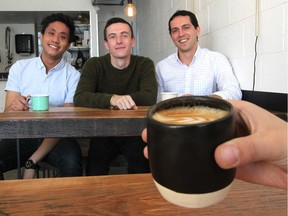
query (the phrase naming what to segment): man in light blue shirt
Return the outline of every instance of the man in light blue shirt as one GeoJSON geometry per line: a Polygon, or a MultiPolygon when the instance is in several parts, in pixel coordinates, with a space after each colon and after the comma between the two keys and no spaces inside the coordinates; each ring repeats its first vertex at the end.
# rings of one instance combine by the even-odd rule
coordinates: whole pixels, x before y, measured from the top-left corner
{"type": "Polygon", "coordinates": [[[198,44],[198,37],[200,34],[200,28],[197,20],[194,14],[189,11],[182,10],[177,12],[169,19],[169,32],[172,40],[177,48],[177,52],[173,54],[161,61],[156,66],[156,74],[159,87],[158,96],[158,101],[161,100],[160,95],[161,92],[177,92],[179,96],[184,95],[193,95],[202,96],[206,95],[226,99],[242,99],[242,93],[237,79],[233,73],[231,65],[225,56],[220,53],[201,48],[198,44]]]}
{"type": "Polygon", "coordinates": [[[26,96],[36,94],[49,94],[49,106],[53,107],[60,106],[64,106],[64,104],[73,104],[73,99],[76,88],[79,80],[80,74],[74,67],[69,64],[63,59],[56,65],[50,69],[48,73],[46,72],[46,68],[40,57],[38,57],[25,60],[20,60],[15,63],[11,68],[9,72],[9,78],[7,82],[5,90],[8,92],[12,91],[21,93],[21,95],[26,96]]]}
{"type": "MultiPolygon", "coordinates": [[[[4,112],[19,111],[27,111],[29,108],[27,97],[34,94],[49,94],[49,106],[73,106],[73,98],[81,74],[74,68],[62,59],[63,54],[69,47],[74,38],[75,27],[72,19],[64,14],[53,14],[43,19],[40,39],[43,49],[41,56],[26,60],[21,60],[16,62],[10,69],[7,84],[5,89],[7,93],[4,112]]],[[[82,159],[80,146],[74,139],[46,138],[44,139],[20,139],[20,164],[24,167],[23,178],[33,178],[35,175],[35,169],[37,169],[37,162],[44,161],[59,169],[59,177],[70,176],[82,176],[82,159]]],[[[17,167],[17,157],[16,140],[10,140],[0,140],[0,179],[3,179],[3,173],[17,167]]]]}

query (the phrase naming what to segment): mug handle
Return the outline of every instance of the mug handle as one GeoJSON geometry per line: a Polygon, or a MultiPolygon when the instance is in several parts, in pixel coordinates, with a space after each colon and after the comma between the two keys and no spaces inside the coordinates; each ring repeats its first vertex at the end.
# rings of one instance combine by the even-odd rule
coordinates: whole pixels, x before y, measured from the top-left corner
{"type": "Polygon", "coordinates": [[[28,103],[28,106],[27,106],[29,110],[31,108],[31,104],[29,104],[29,103],[31,99],[31,95],[28,95],[26,98],[26,102],[28,103]]]}

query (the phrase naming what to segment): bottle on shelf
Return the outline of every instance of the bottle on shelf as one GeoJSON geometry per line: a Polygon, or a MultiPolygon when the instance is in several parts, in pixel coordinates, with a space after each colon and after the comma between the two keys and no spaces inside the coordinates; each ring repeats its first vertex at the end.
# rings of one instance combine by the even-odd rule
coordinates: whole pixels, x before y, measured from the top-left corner
{"type": "Polygon", "coordinates": [[[77,56],[75,64],[75,68],[79,70],[80,68],[81,70],[83,66],[86,60],[86,59],[83,54],[81,50],[78,50],[77,56]]]}

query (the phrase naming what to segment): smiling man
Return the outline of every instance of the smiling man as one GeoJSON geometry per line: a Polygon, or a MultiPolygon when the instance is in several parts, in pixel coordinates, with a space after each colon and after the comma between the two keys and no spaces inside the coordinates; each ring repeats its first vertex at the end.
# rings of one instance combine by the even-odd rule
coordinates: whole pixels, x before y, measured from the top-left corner
{"type": "MultiPolygon", "coordinates": [[[[53,14],[43,19],[40,38],[43,49],[41,56],[29,59],[17,61],[10,69],[7,84],[5,89],[7,93],[5,107],[5,112],[18,111],[27,111],[29,106],[26,100],[28,95],[39,94],[49,94],[49,106],[73,106],[73,98],[80,76],[79,72],[62,58],[63,53],[67,50],[74,38],[75,27],[72,19],[64,14],[53,14]]],[[[20,152],[21,166],[25,166],[23,178],[33,178],[37,167],[37,162],[44,161],[59,169],[60,177],[69,176],[82,176],[82,161],[81,150],[77,142],[73,139],[44,138],[46,139],[20,139],[20,152]]],[[[3,173],[17,167],[17,157],[16,140],[2,140],[0,143],[0,179],[3,179],[3,173]]]]}
{"type": "MultiPolygon", "coordinates": [[[[106,56],[90,58],[85,64],[82,70],[80,80],[74,98],[74,105],[77,106],[97,108],[115,108],[123,110],[133,109],[137,109],[137,106],[147,106],[152,105],[156,102],[157,92],[157,81],[156,81],[154,64],[151,59],[141,56],[131,55],[132,48],[136,43],[132,27],[128,22],[120,18],[113,18],[108,20],[104,29],[104,45],[109,52],[106,56]]],[[[108,174],[110,162],[120,154],[124,155],[128,162],[128,173],[142,173],[149,172],[149,167],[148,162],[142,154],[142,150],[145,144],[140,137],[107,137],[93,138],[91,141],[88,156],[87,175],[103,175],[108,174]]]]}
{"type": "Polygon", "coordinates": [[[179,10],[173,14],[168,23],[170,36],[173,42],[177,48],[177,52],[173,54],[161,61],[156,66],[156,72],[159,89],[158,100],[160,100],[160,92],[176,92],[180,95],[193,95],[204,96],[209,95],[215,97],[226,99],[241,99],[242,95],[238,82],[233,73],[231,65],[225,56],[217,52],[215,52],[199,47],[198,40],[201,30],[195,15],[191,11],[179,10]]]}

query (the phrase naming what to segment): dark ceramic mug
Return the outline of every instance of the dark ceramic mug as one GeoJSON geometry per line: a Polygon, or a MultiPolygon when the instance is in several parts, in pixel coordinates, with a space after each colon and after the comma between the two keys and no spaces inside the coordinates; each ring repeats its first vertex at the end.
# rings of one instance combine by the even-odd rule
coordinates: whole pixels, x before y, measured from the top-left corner
{"type": "Polygon", "coordinates": [[[214,151],[218,145],[236,137],[235,112],[231,104],[224,100],[210,97],[192,96],[184,96],[163,101],[152,106],[149,110],[147,116],[147,134],[149,161],[152,175],[155,183],[160,192],[165,199],[174,204],[187,207],[196,208],[208,206],[221,201],[226,197],[235,176],[235,169],[221,169],[216,163],[214,156],[214,151]],[[180,125],[178,124],[167,124],[154,119],[153,115],[161,110],[165,110],[177,107],[194,107],[201,106],[223,110],[227,112],[224,117],[209,122],[180,125]]]}

